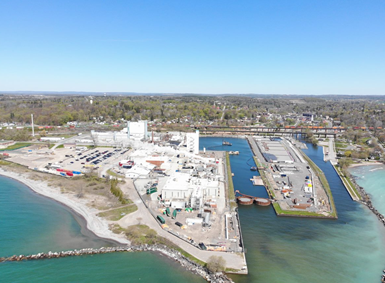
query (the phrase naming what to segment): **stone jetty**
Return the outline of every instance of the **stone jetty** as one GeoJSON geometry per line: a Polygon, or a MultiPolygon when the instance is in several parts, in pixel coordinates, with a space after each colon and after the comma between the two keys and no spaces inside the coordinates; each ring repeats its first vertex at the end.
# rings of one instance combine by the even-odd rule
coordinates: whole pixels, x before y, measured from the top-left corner
{"type": "Polygon", "coordinates": [[[57,252],[40,253],[32,255],[15,255],[8,257],[1,257],[0,262],[9,262],[31,260],[35,260],[50,259],[66,257],[89,255],[123,252],[144,252],[142,251],[158,252],[176,261],[187,270],[202,277],[208,282],[229,283],[234,282],[223,273],[212,273],[207,268],[200,265],[184,256],[179,252],[162,245],[138,245],[136,246],[128,246],[106,247],[102,247],[98,249],[90,248],[57,252]]]}

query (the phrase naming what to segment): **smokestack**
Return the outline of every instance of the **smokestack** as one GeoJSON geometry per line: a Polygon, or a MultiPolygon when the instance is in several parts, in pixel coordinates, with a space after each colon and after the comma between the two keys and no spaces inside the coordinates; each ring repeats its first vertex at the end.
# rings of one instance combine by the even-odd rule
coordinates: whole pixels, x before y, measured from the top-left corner
{"type": "Polygon", "coordinates": [[[34,137],[35,136],[34,131],[34,127],[33,114],[31,114],[31,118],[32,128],[32,136],[34,137]]]}

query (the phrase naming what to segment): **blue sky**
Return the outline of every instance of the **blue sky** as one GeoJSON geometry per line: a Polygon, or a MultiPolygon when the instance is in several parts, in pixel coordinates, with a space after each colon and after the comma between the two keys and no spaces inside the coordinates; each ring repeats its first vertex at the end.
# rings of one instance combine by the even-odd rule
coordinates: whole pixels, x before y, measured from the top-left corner
{"type": "Polygon", "coordinates": [[[0,4],[0,91],[22,90],[41,91],[75,91],[185,93],[209,93],[322,94],[385,94],[385,2],[381,0],[295,0],[235,1],[144,1],[118,1],[78,0],[74,1],[2,0],[0,4]]]}

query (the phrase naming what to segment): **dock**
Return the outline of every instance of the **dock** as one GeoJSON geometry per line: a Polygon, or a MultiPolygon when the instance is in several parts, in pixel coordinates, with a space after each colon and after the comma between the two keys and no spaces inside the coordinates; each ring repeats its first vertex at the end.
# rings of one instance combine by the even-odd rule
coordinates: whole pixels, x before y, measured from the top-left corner
{"type": "Polygon", "coordinates": [[[249,180],[252,181],[253,185],[256,186],[264,186],[264,184],[261,176],[252,176],[254,177],[249,180]]]}

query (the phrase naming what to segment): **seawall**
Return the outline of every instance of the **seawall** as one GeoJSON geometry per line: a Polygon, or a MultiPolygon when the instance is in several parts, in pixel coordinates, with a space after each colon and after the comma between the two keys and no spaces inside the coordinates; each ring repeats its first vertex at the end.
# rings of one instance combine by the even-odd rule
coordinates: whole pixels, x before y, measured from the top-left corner
{"type": "Polygon", "coordinates": [[[202,277],[209,282],[223,282],[221,283],[234,282],[223,273],[212,273],[206,268],[201,266],[185,257],[179,252],[162,245],[140,245],[138,246],[103,247],[98,249],[89,248],[85,249],[56,252],[40,253],[32,255],[22,255],[0,258],[0,262],[8,262],[32,260],[38,260],[59,258],[68,257],[101,254],[120,252],[140,252],[147,251],[158,252],[178,262],[182,266],[188,270],[202,277]]]}

